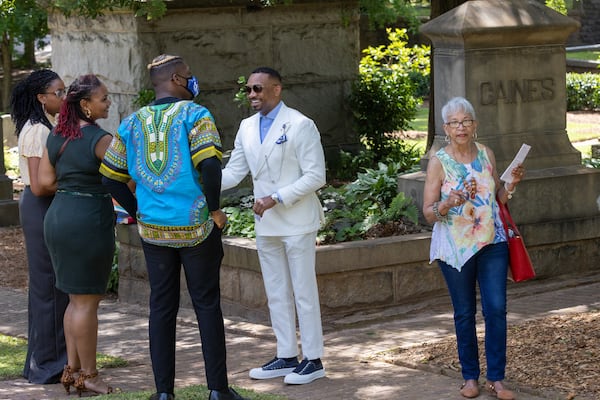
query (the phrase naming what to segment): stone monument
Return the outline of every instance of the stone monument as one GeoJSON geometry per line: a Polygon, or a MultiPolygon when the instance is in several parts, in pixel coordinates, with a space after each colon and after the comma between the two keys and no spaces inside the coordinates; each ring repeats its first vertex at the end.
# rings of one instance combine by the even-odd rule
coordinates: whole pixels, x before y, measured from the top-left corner
{"type": "MultiPolygon", "coordinates": [[[[487,145],[496,153],[498,175],[504,171],[523,143],[530,145],[531,150],[525,162],[527,173],[510,203],[513,216],[524,237],[539,275],[550,274],[555,275],[562,270],[597,269],[600,252],[600,216],[597,200],[600,193],[600,170],[582,167],[580,153],[571,145],[566,130],[566,58],[565,43],[569,34],[578,28],[578,23],[533,0],[475,0],[469,1],[423,25],[420,31],[431,39],[434,62],[434,92],[435,128],[433,145],[423,163],[445,143],[440,109],[453,96],[464,96],[474,105],[478,121],[478,141],[487,145]]],[[[399,180],[399,190],[411,195],[421,209],[425,171],[404,175],[399,180]]]]}
{"type": "MultiPolygon", "coordinates": [[[[19,218],[18,203],[15,199],[14,201],[12,180],[6,175],[6,169],[4,157],[4,150],[0,154],[0,226],[4,226],[19,225],[19,218]]],[[[4,128],[11,127],[15,128],[10,121],[10,115],[3,115],[0,127],[0,142],[4,144],[4,135],[14,135],[14,131],[9,132],[4,128]]]]}
{"type": "Polygon", "coordinates": [[[103,128],[114,132],[121,120],[137,108],[132,102],[141,90],[151,88],[146,67],[152,58],[162,53],[182,55],[200,81],[199,101],[213,112],[226,151],[231,149],[240,120],[249,114],[249,110],[236,104],[234,97],[239,88],[238,77],[247,76],[256,66],[272,66],[282,74],[285,88],[283,98],[289,106],[300,109],[314,120],[319,128],[327,151],[337,153],[339,148],[359,143],[352,127],[351,114],[344,101],[350,93],[351,83],[358,75],[359,49],[359,15],[357,2],[297,0],[286,6],[263,7],[249,0],[222,0],[206,1],[168,0],[165,17],[150,21],[136,16],[130,11],[108,11],[96,20],[75,16],[67,17],[58,13],[50,13],[48,22],[52,37],[52,65],[68,86],[81,73],[96,73],[109,89],[112,104],[108,119],[99,121],[103,128]]]}

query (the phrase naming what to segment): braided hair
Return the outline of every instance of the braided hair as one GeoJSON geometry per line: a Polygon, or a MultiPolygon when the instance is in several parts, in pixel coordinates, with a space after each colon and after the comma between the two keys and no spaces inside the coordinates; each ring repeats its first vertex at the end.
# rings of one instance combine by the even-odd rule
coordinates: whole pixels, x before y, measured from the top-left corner
{"type": "Polygon", "coordinates": [[[80,103],[81,99],[90,99],[93,91],[100,87],[102,83],[95,74],[87,74],[79,77],[69,86],[66,98],[61,107],[58,120],[58,124],[55,130],[57,134],[70,140],[80,138],[82,135],[80,125],[80,120],[96,125],[95,121],[86,115],[82,109],[80,103]]]}
{"type": "Polygon", "coordinates": [[[29,121],[33,124],[40,123],[52,130],[52,125],[48,119],[42,105],[37,99],[37,95],[45,93],[54,80],[60,79],[59,75],[54,71],[47,69],[41,69],[33,72],[26,78],[18,83],[14,88],[11,94],[10,104],[11,108],[11,116],[16,128],[16,135],[19,135],[24,125],[29,121]]]}
{"type": "Polygon", "coordinates": [[[159,83],[170,79],[171,74],[176,71],[176,67],[184,63],[183,59],[179,56],[173,55],[161,54],[153,59],[151,63],[146,66],[149,71],[152,84],[155,85],[159,84],[159,83]]]}

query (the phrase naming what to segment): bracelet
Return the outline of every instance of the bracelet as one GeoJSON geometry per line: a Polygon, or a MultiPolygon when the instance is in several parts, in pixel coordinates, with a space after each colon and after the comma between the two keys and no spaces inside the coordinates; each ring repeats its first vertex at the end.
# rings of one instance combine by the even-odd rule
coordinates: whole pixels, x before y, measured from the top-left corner
{"type": "Polygon", "coordinates": [[[448,218],[447,215],[442,215],[439,211],[439,202],[437,201],[433,203],[433,208],[432,206],[433,212],[434,214],[437,219],[442,222],[446,222],[448,218]]]}
{"type": "Polygon", "coordinates": [[[507,196],[509,200],[513,198],[512,197],[513,194],[516,190],[516,184],[511,192],[510,190],[509,190],[507,185],[509,184],[505,183],[504,186],[505,191],[507,192],[507,196]]]}

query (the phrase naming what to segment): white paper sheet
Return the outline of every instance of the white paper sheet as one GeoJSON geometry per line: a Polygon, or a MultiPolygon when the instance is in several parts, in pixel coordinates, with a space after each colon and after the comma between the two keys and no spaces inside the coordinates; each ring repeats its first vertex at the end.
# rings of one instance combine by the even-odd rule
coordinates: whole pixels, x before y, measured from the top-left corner
{"type": "Polygon", "coordinates": [[[521,147],[517,153],[515,157],[510,164],[503,173],[500,178],[503,181],[507,183],[512,183],[513,179],[511,172],[515,168],[520,164],[524,164],[523,163],[531,147],[531,146],[523,143],[521,147]]]}

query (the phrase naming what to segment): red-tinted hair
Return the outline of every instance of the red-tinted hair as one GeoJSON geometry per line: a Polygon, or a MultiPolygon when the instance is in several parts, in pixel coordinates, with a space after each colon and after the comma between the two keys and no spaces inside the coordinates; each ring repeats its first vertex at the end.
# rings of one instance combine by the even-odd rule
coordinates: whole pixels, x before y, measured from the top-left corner
{"type": "Polygon", "coordinates": [[[93,74],[87,74],[79,77],[69,86],[66,98],[61,107],[58,119],[58,123],[55,132],[61,136],[72,140],[81,137],[80,119],[95,125],[95,121],[86,116],[81,107],[80,100],[85,99],[90,99],[93,91],[100,87],[103,83],[93,74]]]}

